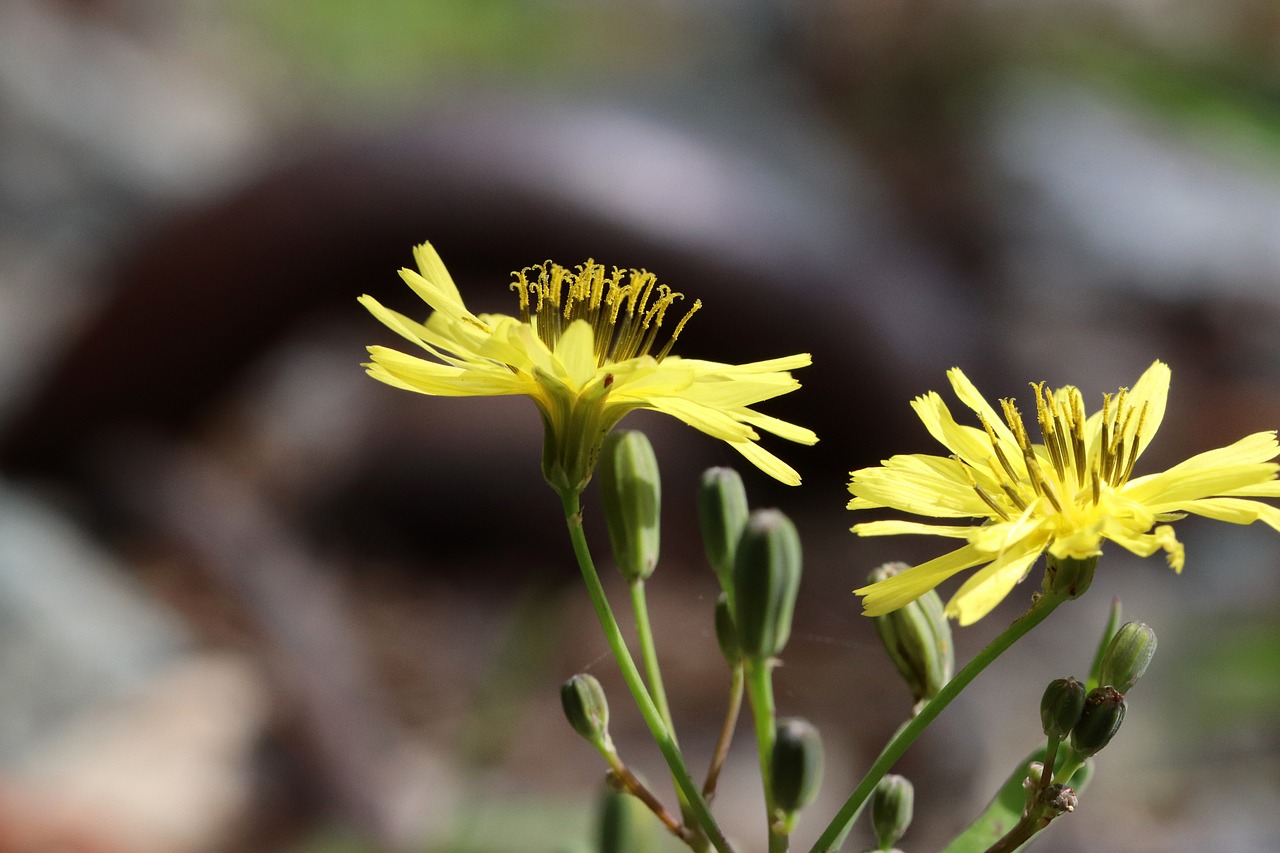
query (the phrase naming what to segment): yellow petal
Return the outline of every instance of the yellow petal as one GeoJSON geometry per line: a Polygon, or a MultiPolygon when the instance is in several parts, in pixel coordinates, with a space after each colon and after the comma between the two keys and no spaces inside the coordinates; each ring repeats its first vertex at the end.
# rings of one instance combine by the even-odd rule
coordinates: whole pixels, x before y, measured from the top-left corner
{"type": "Polygon", "coordinates": [[[960,400],[989,424],[1000,439],[1010,445],[1017,446],[1017,441],[1003,419],[986,400],[958,367],[953,367],[947,373],[954,391],[960,400]]]}
{"type": "Polygon", "coordinates": [[[853,526],[850,530],[860,536],[875,536],[909,534],[933,535],[954,538],[969,539],[977,528],[970,525],[957,526],[937,525],[899,520],[882,520],[860,523],[853,526]]]}
{"type": "Polygon", "coordinates": [[[934,517],[989,517],[994,513],[968,485],[961,464],[955,460],[922,455],[903,455],[890,458],[881,466],[854,471],[848,488],[851,493],[876,505],[934,517]]]}
{"type": "Polygon", "coordinates": [[[1039,548],[1008,552],[969,578],[951,598],[944,609],[947,615],[957,619],[959,625],[966,626],[974,623],[991,611],[1024,578],[1039,554],[1039,548]]]}
{"type": "Polygon", "coordinates": [[[1171,371],[1165,363],[1157,360],[1146,370],[1130,390],[1128,403],[1140,412],[1145,404],[1147,408],[1141,432],[1138,436],[1138,456],[1142,453],[1160,426],[1164,417],[1171,378],[1171,371]]]}
{"type": "Polygon", "coordinates": [[[906,605],[956,573],[989,560],[991,555],[980,553],[969,544],[947,554],[916,566],[882,581],[853,590],[857,594],[863,596],[864,615],[871,616],[883,615],[906,605]]]}
{"type": "Polygon", "coordinates": [[[786,485],[795,486],[800,485],[801,479],[798,473],[778,457],[751,441],[728,441],[729,445],[742,454],[745,458],[762,471],[786,485]]]}
{"type": "Polygon", "coordinates": [[[431,282],[444,294],[461,304],[463,300],[450,274],[433,246],[428,241],[414,247],[413,252],[414,258],[422,277],[431,282]]]}
{"type": "Polygon", "coordinates": [[[758,439],[758,435],[750,427],[735,420],[721,411],[692,402],[678,396],[652,398],[648,404],[650,408],[668,414],[701,431],[716,438],[730,442],[740,442],[758,439]]]}
{"type": "Polygon", "coordinates": [[[596,361],[594,351],[594,337],[591,327],[586,320],[575,320],[563,333],[556,343],[554,351],[555,358],[563,368],[570,386],[576,390],[580,390],[586,387],[596,374],[596,361]]]}

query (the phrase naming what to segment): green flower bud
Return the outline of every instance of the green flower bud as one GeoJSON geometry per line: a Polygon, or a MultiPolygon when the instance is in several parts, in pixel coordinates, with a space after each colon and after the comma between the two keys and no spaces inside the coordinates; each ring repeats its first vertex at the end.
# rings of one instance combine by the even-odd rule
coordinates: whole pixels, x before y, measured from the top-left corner
{"type": "Polygon", "coordinates": [[[748,504],[745,489],[740,475],[734,469],[717,467],[706,470],[700,480],[698,490],[698,509],[700,528],[707,559],[718,577],[722,589],[729,593],[732,588],[732,576],[736,550],[748,517],[748,504]]]}
{"type": "Polygon", "coordinates": [[[1092,756],[1105,747],[1116,733],[1124,719],[1126,707],[1124,696],[1112,686],[1103,686],[1095,689],[1087,695],[1080,719],[1072,730],[1071,738],[1072,748],[1083,757],[1092,756]]]}
{"type": "Polygon", "coordinates": [[[770,762],[770,780],[775,806],[781,814],[781,820],[788,831],[796,813],[815,798],[821,783],[823,771],[823,753],[821,740],[817,730],[808,721],[798,718],[787,718],[777,721],[775,741],[770,762]]]}
{"type": "Polygon", "coordinates": [[[912,783],[904,777],[896,774],[887,774],[881,779],[872,795],[871,804],[871,820],[880,850],[889,851],[905,833],[913,819],[914,791],[912,783]]]}
{"type": "Polygon", "coordinates": [[[717,600],[714,617],[716,636],[720,649],[727,662],[732,666],[736,666],[740,662],[742,655],[739,647],[733,618],[730,610],[728,594],[722,591],[717,600]]]}
{"type": "Polygon", "coordinates": [[[1043,730],[1046,736],[1059,739],[1065,738],[1079,721],[1085,704],[1086,690],[1084,684],[1074,678],[1069,677],[1056,680],[1050,683],[1043,694],[1040,710],[1043,730]]]}
{"type": "MultiPolygon", "coordinates": [[[[952,677],[954,669],[954,649],[950,624],[945,615],[942,601],[936,590],[930,590],[914,601],[898,609],[874,618],[875,627],[889,655],[910,689],[915,703],[918,708],[935,696],[952,677]]],[[[872,571],[869,578],[872,584],[897,574],[908,566],[902,563],[887,563],[872,571]]]]}
{"type": "Polygon", "coordinates": [[[600,804],[598,831],[598,853],[656,853],[659,849],[658,823],[646,806],[633,796],[616,790],[606,790],[600,804]]]}
{"type": "Polygon", "coordinates": [[[1031,790],[1041,787],[1045,770],[1043,762],[1037,761],[1031,761],[1027,767],[1027,775],[1023,782],[1024,789],[1031,790]]]}
{"type": "Polygon", "coordinates": [[[648,438],[640,431],[617,431],[606,436],[601,450],[598,467],[600,493],[615,560],[621,573],[630,581],[647,579],[655,569],[659,554],[661,493],[660,480],[656,457],[648,438]]]}
{"type": "Polygon", "coordinates": [[[1082,559],[1068,558],[1058,558],[1048,554],[1046,558],[1046,567],[1042,586],[1045,591],[1063,594],[1073,599],[1085,593],[1092,583],[1097,561],[1097,556],[1082,559]]]}
{"type": "Polygon", "coordinates": [[[795,602],[800,580],[802,557],[798,534],[792,522],[778,510],[758,510],[750,515],[736,552],[734,568],[734,614],[739,645],[743,654],[756,660],[779,655],[789,639],[795,602]]]}
{"type": "Polygon", "coordinates": [[[1145,672],[1156,650],[1157,639],[1153,630],[1143,622],[1129,622],[1122,626],[1113,637],[1103,657],[1099,674],[1099,685],[1109,685],[1122,693],[1128,693],[1145,672]]]}
{"type": "Polygon", "coordinates": [[[561,688],[562,705],[567,719],[575,731],[601,751],[612,750],[612,745],[607,731],[609,716],[607,701],[602,687],[596,678],[588,674],[577,674],[566,681],[561,688]]]}

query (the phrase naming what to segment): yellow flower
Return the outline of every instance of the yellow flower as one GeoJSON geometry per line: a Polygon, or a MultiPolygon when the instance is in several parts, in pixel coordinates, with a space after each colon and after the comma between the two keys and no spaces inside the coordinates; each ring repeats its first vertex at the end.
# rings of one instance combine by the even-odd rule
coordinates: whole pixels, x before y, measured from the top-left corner
{"type": "Polygon", "coordinates": [[[580,492],[589,481],[603,437],[632,409],[661,411],[729,444],[762,470],[786,484],[799,484],[799,475],[777,457],[759,447],[757,428],[805,445],[817,442],[813,431],[756,412],[750,406],[795,390],[800,385],[787,371],[811,364],[809,353],[735,366],[668,355],[674,342],[701,302],[696,300],[654,354],[667,310],[682,297],[644,271],[606,268],[589,260],[572,271],[548,261],[513,274],[520,316],[470,313],[436,251],[426,242],[413,250],[419,271],[401,269],[400,276],[433,311],[424,324],[386,308],[367,294],[359,300],[377,319],[431,356],[422,358],[379,346],[368,347],[373,362],[366,365],[369,375],[392,386],[429,395],[450,396],[526,395],[536,403],[545,425],[543,472],[556,490],[580,492]]]}
{"type": "Polygon", "coordinates": [[[897,520],[865,522],[851,528],[858,535],[929,534],[965,540],[964,546],[883,581],[857,589],[867,615],[881,615],[903,606],[959,571],[984,566],[964,583],[947,604],[946,613],[966,626],[983,617],[1021,581],[1042,551],[1056,560],[1085,560],[1097,556],[1105,539],[1143,557],[1164,549],[1170,566],[1181,572],[1185,554],[1169,523],[1189,513],[1239,524],[1261,521],[1280,531],[1280,509],[1248,498],[1280,497],[1279,466],[1270,461],[1280,452],[1275,431],[1257,432],[1229,446],[1201,453],[1163,472],[1132,478],[1134,464],[1151,440],[1163,418],[1170,379],[1169,367],[1157,360],[1131,389],[1103,396],[1102,410],[1086,418],[1081,392],[1071,385],[1055,391],[1033,384],[1042,443],[1033,445],[1013,400],[1001,400],[1001,417],[957,367],[947,373],[956,396],[977,415],[981,428],[959,425],[936,392],[914,399],[912,406],[932,436],[950,451],[951,456],[901,455],[851,474],[849,509],[888,508],[931,517],[980,519],[983,523],[948,526],[897,520]]]}

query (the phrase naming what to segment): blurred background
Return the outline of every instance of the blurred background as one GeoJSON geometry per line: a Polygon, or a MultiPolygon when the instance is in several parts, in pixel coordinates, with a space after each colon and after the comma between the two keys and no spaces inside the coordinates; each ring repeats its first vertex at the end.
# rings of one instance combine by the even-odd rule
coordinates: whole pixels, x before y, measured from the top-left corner
{"type": "MultiPolygon", "coordinates": [[[[710,627],[716,588],[696,535],[691,499],[699,472],[716,463],[743,469],[754,505],[778,505],[798,522],[807,550],[796,632],[776,678],[780,712],[817,723],[827,746],[827,782],[796,837],[810,844],[911,705],[850,592],[878,562],[936,556],[938,542],[856,540],[847,532],[846,473],[896,452],[935,452],[907,404],[959,364],[990,397],[1027,394],[1027,380],[1079,384],[1092,405],[1160,358],[1171,364],[1175,383],[1163,431],[1139,467],[1149,471],[1280,422],[1280,7],[1272,1],[620,0],[6,0],[0,6],[0,852],[433,851],[512,853],[588,850],[604,766],[562,721],[557,686],[579,670],[596,674],[614,699],[614,738],[669,801],[662,763],[626,698],[573,566],[555,499],[539,477],[540,422],[526,400],[437,400],[396,392],[362,376],[364,345],[393,339],[355,304],[361,292],[414,315],[424,310],[395,276],[416,242],[433,241],[475,310],[512,311],[508,271],[548,258],[643,267],[706,305],[681,337],[681,354],[738,362],[812,351],[802,390],[766,408],[821,435],[814,449],[769,443],[805,475],[802,489],[778,487],[713,440],[661,418],[628,418],[652,437],[665,473],[664,560],[648,589],[681,739],[699,776],[720,725],[729,684],[710,627]]],[[[917,821],[901,846],[932,851],[970,820],[1040,735],[1036,708],[1045,682],[1086,670],[1113,596],[1160,634],[1160,651],[1078,812],[1058,822],[1038,849],[1107,851],[1280,850],[1280,541],[1272,531],[1186,521],[1178,528],[1189,554],[1185,575],[1109,550],[1093,587],[983,676],[901,763],[917,787],[917,821]]],[[[743,726],[715,807],[733,836],[760,836],[754,744],[743,726]]],[[[1040,569],[991,617],[957,635],[965,660],[1025,606],[1040,569]]],[[[588,492],[588,524],[611,590],[620,590],[588,492]]],[[[860,825],[848,848],[870,844],[860,825]]]]}

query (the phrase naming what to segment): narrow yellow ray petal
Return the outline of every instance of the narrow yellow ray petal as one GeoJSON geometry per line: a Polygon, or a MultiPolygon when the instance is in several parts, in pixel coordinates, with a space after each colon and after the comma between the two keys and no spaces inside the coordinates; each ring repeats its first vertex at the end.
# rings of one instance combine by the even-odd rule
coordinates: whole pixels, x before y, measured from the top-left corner
{"type": "Polygon", "coordinates": [[[974,623],[991,611],[1024,578],[1041,552],[1037,549],[1009,552],[968,578],[947,603],[945,610],[947,615],[957,619],[959,625],[966,626],[974,623]]]}
{"type": "Polygon", "coordinates": [[[893,611],[909,603],[956,573],[987,561],[991,555],[979,553],[972,545],[966,545],[954,551],[909,569],[885,580],[856,589],[854,593],[863,596],[864,615],[877,616],[893,611]]]}

